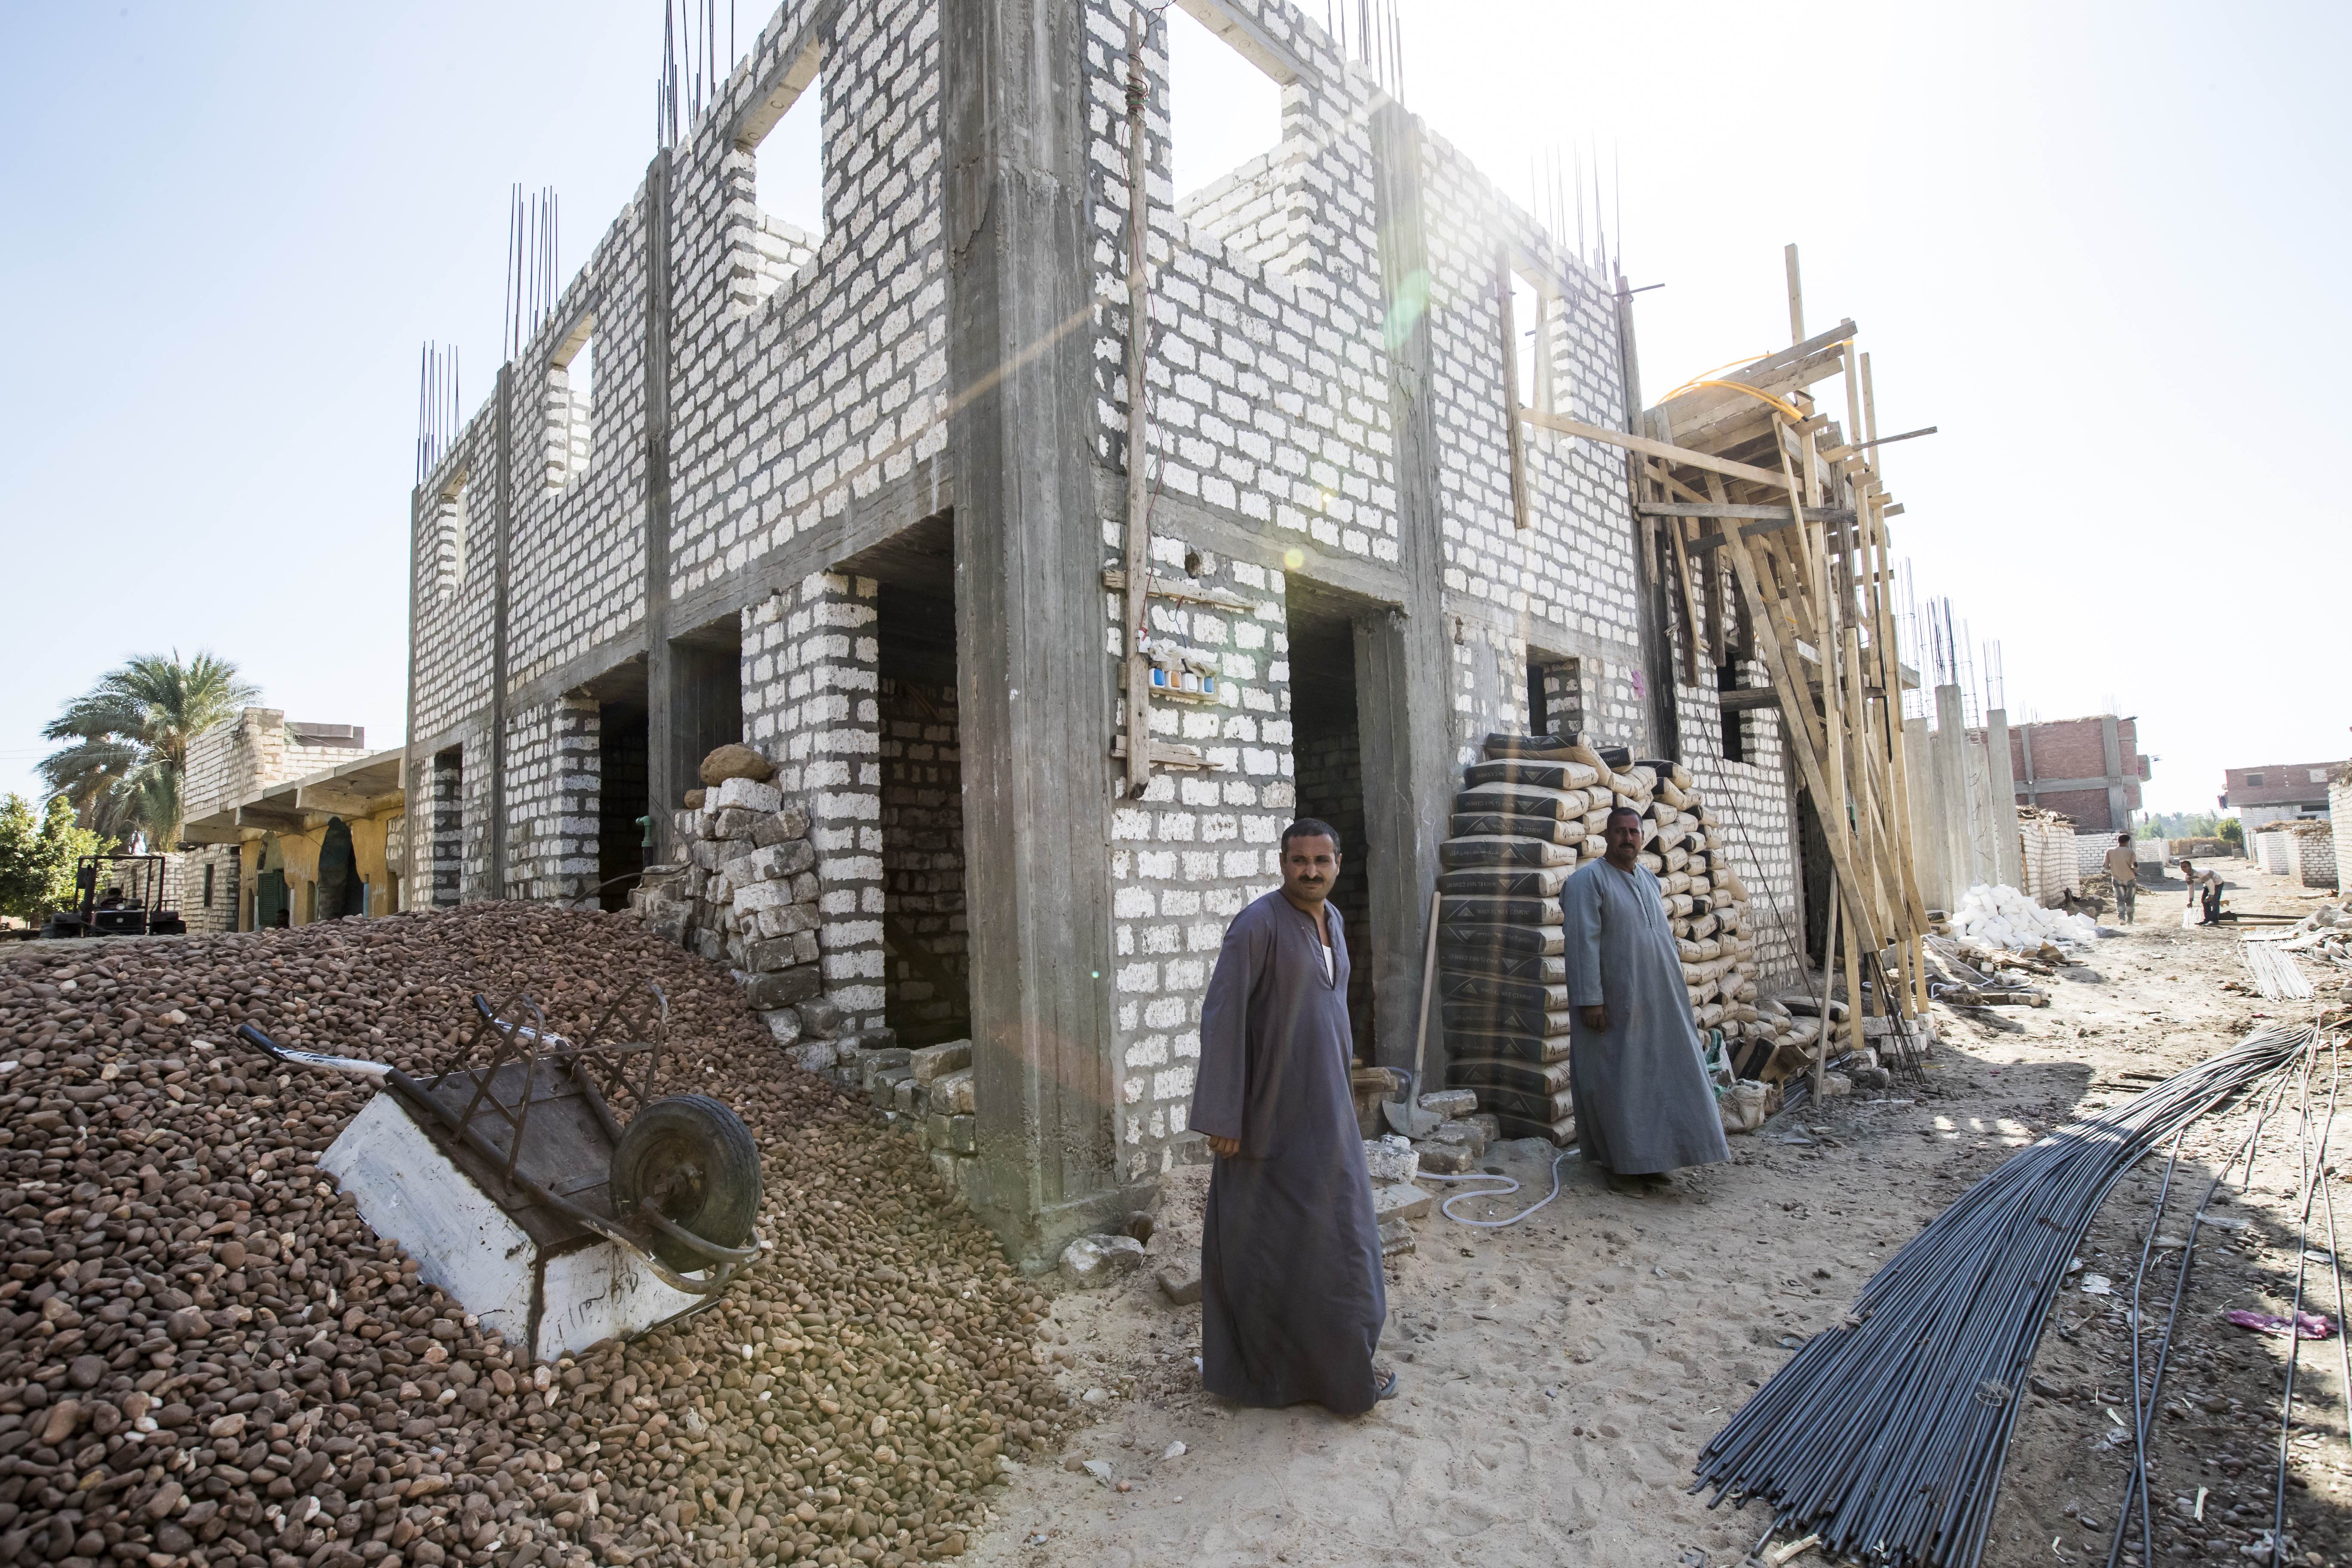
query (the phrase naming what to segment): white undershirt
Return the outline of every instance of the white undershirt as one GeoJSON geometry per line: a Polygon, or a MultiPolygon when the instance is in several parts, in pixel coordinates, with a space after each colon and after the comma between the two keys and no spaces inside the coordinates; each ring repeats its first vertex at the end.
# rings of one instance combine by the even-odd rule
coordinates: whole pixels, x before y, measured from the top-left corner
{"type": "Polygon", "coordinates": [[[1334,962],[1332,949],[1328,942],[1318,939],[1316,944],[1326,973],[1327,984],[1333,983],[1335,978],[1334,962]]]}

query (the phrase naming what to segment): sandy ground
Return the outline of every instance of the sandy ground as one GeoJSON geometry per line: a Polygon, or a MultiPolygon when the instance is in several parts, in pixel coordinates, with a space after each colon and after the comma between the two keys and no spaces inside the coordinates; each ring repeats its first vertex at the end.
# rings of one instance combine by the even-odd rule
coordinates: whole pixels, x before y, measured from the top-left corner
{"type": "MultiPolygon", "coordinates": [[[[1145,1272],[1107,1290],[1057,1298],[1051,1350],[1074,1396],[1093,1391],[1100,1417],[1063,1459],[1022,1466],[969,1560],[996,1565],[1462,1563],[1733,1564],[1766,1527],[1761,1510],[1711,1510],[1687,1491],[1697,1450],[1803,1337],[1832,1323],[1864,1280],[1918,1227],[2026,1141],[2230,1044],[2263,1016],[2306,1016],[2315,1005],[2248,996],[2233,932],[2180,930],[2178,879],[2141,897],[2138,925],[2053,983],[2050,1008],[1937,1017],[1942,1037],[1925,1087],[1801,1110],[1735,1143],[1732,1163],[1680,1175],[1672,1196],[1616,1196],[1569,1160],[1558,1200],[1513,1227],[1479,1231],[1434,1215],[1415,1226],[1417,1252],[1391,1261],[1384,1350],[1402,1373],[1402,1395],[1359,1420],[1231,1407],[1201,1393],[1194,1368],[1200,1309],[1171,1307],[1145,1272]]],[[[2231,1306],[2282,1311],[2295,1260],[2293,1135],[2273,1132],[2236,1214],[2250,1223],[2201,1239],[2156,1453],[2159,1557],[2248,1563],[2239,1549],[2268,1525],[2284,1344],[2215,1324],[2231,1306]],[[2185,1518],[2202,1486],[2204,1521],[2185,1518]]],[[[2131,1448],[2112,1447],[2110,1407],[2127,1409],[2130,1342],[2122,1314],[2158,1172],[2151,1164],[2116,1193],[2086,1244],[2085,1271],[2116,1279],[2126,1298],[2063,1292],[2020,1426],[1989,1563],[2104,1561],[2131,1448]]],[[[2301,1355],[2291,1533],[2311,1563],[2352,1562],[2342,1372],[2333,1343],[2301,1355]]],[[[1202,1171],[1173,1182],[1151,1266],[1196,1242],[1202,1171]]],[[[2307,912],[2315,900],[2231,861],[2232,907],[2307,912]]],[[[2202,1184],[2244,1122],[2218,1117],[2184,1152],[2177,1180],[2202,1184]]],[[[2308,1305],[2334,1314],[2334,1277],[2322,1266],[2307,1275],[2308,1305]]],[[[1504,1164],[1540,1196],[1547,1166],[1506,1149],[1504,1164]]],[[[1464,1215],[1510,1212],[1525,1200],[1456,1204],[1464,1215]]],[[[2328,1156],[2352,1172],[2352,1125],[2328,1156]]]]}

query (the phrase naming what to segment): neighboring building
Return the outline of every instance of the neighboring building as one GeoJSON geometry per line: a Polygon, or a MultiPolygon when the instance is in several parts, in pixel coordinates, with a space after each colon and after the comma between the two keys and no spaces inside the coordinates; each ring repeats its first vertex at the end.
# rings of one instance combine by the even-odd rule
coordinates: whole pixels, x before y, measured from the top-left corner
{"type": "Polygon", "coordinates": [[[2136,719],[2107,714],[2046,722],[2013,724],[2009,734],[2017,804],[2063,814],[2072,819],[2079,835],[2097,835],[2130,831],[2133,814],[2141,807],[2141,784],[2151,777],[2149,758],[2138,752],[2136,719]]]}
{"type": "Polygon", "coordinates": [[[2339,761],[2313,763],[2274,764],[2225,769],[2225,790],[2219,798],[2221,807],[2236,813],[2249,841],[2265,825],[2275,821],[2328,817],[2330,782],[2347,763],[2339,761]]]}
{"type": "Polygon", "coordinates": [[[1127,451],[1123,7],[1042,0],[1013,28],[1000,0],[787,4],[680,145],[664,151],[539,331],[413,496],[409,795],[433,804],[408,842],[413,902],[521,897],[610,909],[625,904],[648,820],[667,861],[698,760],[721,742],[754,746],[812,818],[824,1026],[973,1039],[979,1156],[969,1198],[1025,1257],[1124,1215],[1185,1142],[1202,995],[1227,920],[1277,881],[1277,833],[1302,814],[1341,824],[1350,871],[1341,889],[1379,1063],[1412,1060],[1429,900],[1461,770],[1487,731],[1567,729],[1683,761],[1729,826],[1727,859],[1752,890],[1766,974],[1790,973],[1804,922],[1779,712],[1721,706],[1716,669],[1676,669],[1657,537],[1634,519],[1621,452],[1515,429],[1514,401],[1620,430],[1641,407],[1616,281],[1574,258],[1285,0],[1186,0],[1283,89],[1284,137],[1269,159],[1188,199],[1170,187],[1163,21],[1151,21],[1150,449],[1127,451]],[[1151,479],[1149,637],[1216,671],[1216,691],[1152,704],[1161,766],[1140,798],[1124,798],[1121,568],[1130,456],[1151,479]],[[817,81],[824,153],[823,237],[791,230],[759,207],[755,148],[817,81]],[[593,393],[570,368],[593,351],[593,393]]]}
{"type": "Polygon", "coordinates": [[[368,753],[361,727],[287,721],[281,710],[250,708],[190,742],[184,802],[183,854],[173,856],[180,907],[191,932],[247,931],[355,914],[386,915],[401,908],[401,875],[407,855],[400,750],[368,753]]]}

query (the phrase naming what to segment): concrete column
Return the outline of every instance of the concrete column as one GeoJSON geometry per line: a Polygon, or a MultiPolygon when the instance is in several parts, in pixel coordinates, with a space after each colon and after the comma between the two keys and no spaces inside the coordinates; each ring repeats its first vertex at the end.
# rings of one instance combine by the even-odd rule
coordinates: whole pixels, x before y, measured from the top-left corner
{"type": "Polygon", "coordinates": [[[1116,1173],[1108,824],[1114,669],[1097,637],[1072,635],[1102,620],[1102,518],[1095,504],[1090,441],[1073,437],[1097,425],[1088,330],[1092,289],[1082,0],[941,0],[949,373],[955,524],[979,1173],[972,1202],[1017,1258],[1044,1263],[1073,1236],[1101,1227],[1134,1205],[1116,1173]]]}
{"type": "MultiPolygon", "coordinates": [[[[1402,603],[1398,612],[1357,625],[1355,639],[1360,732],[1364,739],[1364,795],[1372,931],[1378,967],[1374,976],[1375,1060],[1383,1066],[1412,1067],[1420,1013],[1430,893],[1438,873],[1437,847],[1447,833],[1460,736],[1448,694],[1450,649],[1444,628],[1438,491],[1439,454],[1431,392],[1433,349],[1427,316],[1409,302],[1425,297],[1428,258],[1418,121],[1397,105],[1377,110],[1371,122],[1384,317],[1390,322],[1389,404],[1394,420],[1402,603]]],[[[1444,1032],[1433,1008],[1428,1058],[1444,1061],[1444,1032]]]]}
{"type": "Polygon", "coordinates": [[[1982,738],[1964,735],[1962,752],[1965,766],[1967,811],[1966,830],[1968,886],[1989,884],[1998,880],[1994,802],[1990,758],[1982,738]]]}
{"type": "Polygon", "coordinates": [[[849,1029],[880,1027],[884,1021],[883,892],[877,584],[874,580],[830,574],[813,575],[748,610],[742,647],[745,739],[777,764],[777,786],[810,812],[810,845],[816,853],[824,986],[849,1029]]]}
{"type": "Polygon", "coordinates": [[[1948,871],[1946,863],[1938,777],[1928,721],[1924,716],[1904,721],[1905,761],[1911,809],[1912,852],[1922,900],[1930,909],[1950,909],[1948,871]]]}
{"type": "Polygon", "coordinates": [[[642,545],[644,623],[647,681],[647,792],[656,838],[649,858],[658,862],[675,858],[679,846],[673,813],[679,808],[684,792],[698,782],[681,770],[671,701],[676,677],[669,637],[668,545],[671,514],[669,460],[670,270],[670,153],[658,153],[647,171],[645,226],[647,310],[645,323],[646,493],[642,545]]]}
{"type": "Polygon", "coordinates": [[[506,898],[508,855],[508,805],[507,755],[510,558],[513,500],[512,475],[512,365],[501,364],[495,384],[495,522],[490,688],[488,734],[488,897],[506,898]]]}
{"type": "Polygon", "coordinates": [[[1992,709],[1987,713],[1987,744],[1991,783],[1990,791],[1996,860],[1995,874],[2001,883],[2023,890],[2022,851],[2015,819],[2016,782],[2005,710],[1992,709]]]}
{"type": "Polygon", "coordinates": [[[1957,684],[1938,686],[1935,690],[1937,725],[1933,742],[1944,865],[1948,878],[1947,898],[1954,908],[1969,889],[1969,816],[1963,703],[1960,688],[1957,684]]]}

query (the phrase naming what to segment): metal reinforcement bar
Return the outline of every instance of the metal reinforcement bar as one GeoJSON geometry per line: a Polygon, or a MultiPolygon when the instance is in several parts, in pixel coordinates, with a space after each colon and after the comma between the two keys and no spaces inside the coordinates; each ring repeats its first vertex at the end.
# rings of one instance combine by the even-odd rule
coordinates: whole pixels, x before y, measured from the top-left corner
{"type": "Polygon", "coordinates": [[[1776,1531],[1817,1535],[1825,1555],[1904,1568],[1972,1568],[1981,1559],[2030,1363],[2059,1287],[2094,1216],[2116,1184],[2139,1161],[2194,1121],[2298,1068],[2322,1039],[2316,1025],[2272,1025],[2103,1116],[2049,1133],[1986,1178],[1919,1233],[1866,1284],[1843,1324],[1811,1338],[1701,1451],[1695,1490],[1715,1489],[1713,1502],[1762,1500],[1774,1510],[1776,1531]]]}

